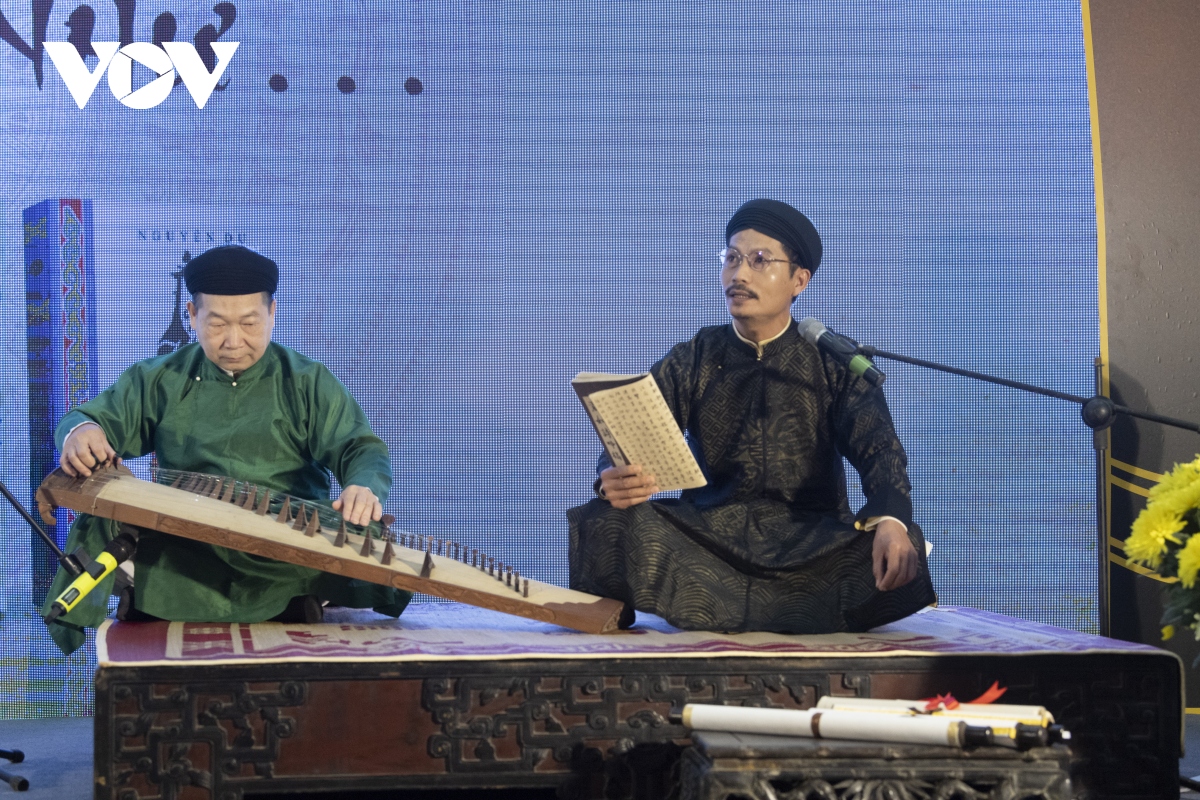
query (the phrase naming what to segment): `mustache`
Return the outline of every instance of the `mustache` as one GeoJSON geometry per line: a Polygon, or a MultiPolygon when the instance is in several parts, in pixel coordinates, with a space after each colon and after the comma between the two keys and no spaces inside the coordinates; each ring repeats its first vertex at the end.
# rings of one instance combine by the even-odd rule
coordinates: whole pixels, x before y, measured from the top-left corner
{"type": "Polygon", "coordinates": [[[734,285],[725,290],[725,295],[728,297],[732,297],[735,293],[744,295],[753,299],[758,299],[758,295],[748,288],[744,287],[745,286],[734,285]]]}

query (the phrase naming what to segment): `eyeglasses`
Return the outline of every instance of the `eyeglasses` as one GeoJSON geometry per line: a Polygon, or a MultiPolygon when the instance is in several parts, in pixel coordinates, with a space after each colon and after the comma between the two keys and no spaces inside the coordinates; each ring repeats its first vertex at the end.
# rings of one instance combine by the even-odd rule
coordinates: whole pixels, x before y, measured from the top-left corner
{"type": "Polygon", "coordinates": [[[790,263],[790,259],[782,258],[771,258],[769,253],[759,250],[744,254],[734,248],[725,248],[718,253],[722,270],[735,270],[739,268],[744,260],[750,268],[758,272],[764,271],[769,264],[777,262],[790,263]]]}

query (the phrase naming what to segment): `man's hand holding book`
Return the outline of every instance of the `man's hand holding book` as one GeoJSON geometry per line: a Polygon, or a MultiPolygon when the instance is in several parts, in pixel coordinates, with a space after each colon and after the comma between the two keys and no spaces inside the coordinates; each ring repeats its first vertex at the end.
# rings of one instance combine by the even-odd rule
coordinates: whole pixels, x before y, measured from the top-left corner
{"type": "Polygon", "coordinates": [[[659,491],[655,477],[651,474],[645,473],[641,465],[633,464],[622,466],[614,466],[601,471],[599,475],[600,481],[599,494],[615,508],[624,509],[644,502],[659,491]]]}

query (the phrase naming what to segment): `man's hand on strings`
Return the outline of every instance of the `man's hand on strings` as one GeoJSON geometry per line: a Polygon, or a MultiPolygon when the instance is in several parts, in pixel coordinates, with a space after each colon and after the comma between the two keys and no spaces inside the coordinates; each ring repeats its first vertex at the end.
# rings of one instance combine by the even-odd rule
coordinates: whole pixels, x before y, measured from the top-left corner
{"type": "Polygon", "coordinates": [[[93,469],[106,462],[121,463],[116,453],[109,443],[102,427],[93,421],[77,426],[65,439],[59,465],[68,475],[75,477],[86,477],[92,474],[93,469]]]}
{"type": "Polygon", "coordinates": [[[873,557],[873,572],[878,591],[889,591],[905,585],[916,577],[919,564],[917,553],[903,525],[894,519],[883,519],[874,530],[873,557]]]}
{"type": "Polygon", "coordinates": [[[599,494],[615,508],[624,509],[644,502],[659,491],[654,475],[643,473],[642,465],[611,466],[601,472],[599,494]]]}
{"type": "Polygon", "coordinates": [[[382,516],[382,507],[380,501],[368,487],[354,485],[347,485],[343,490],[339,498],[332,503],[332,507],[341,513],[344,519],[349,523],[361,526],[365,526],[372,521],[379,521],[382,516]]]}

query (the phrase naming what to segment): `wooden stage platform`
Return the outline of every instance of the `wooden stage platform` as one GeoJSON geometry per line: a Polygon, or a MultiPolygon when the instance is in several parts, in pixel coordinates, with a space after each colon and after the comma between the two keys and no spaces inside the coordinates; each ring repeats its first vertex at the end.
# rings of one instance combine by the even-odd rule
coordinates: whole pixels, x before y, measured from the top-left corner
{"type": "Polygon", "coordinates": [[[462,605],[432,604],[410,607],[400,620],[338,609],[321,625],[160,623],[106,623],[98,635],[95,730],[96,797],[126,800],[265,797],[299,791],[436,787],[559,787],[560,798],[668,798],[689,733],[667,717],[688,702],[805,708],[825,694],[916,699],[946,692],[970,700],[997,680],[1008,689],[1004,702],[1046,705],[1072,732],[1072,781],[1079,792],[1095,798],[1177,798],[1182,729],[1182,663],[1168,651],[1063,630],[966,608],[934,608],[869,633],[816,636],[687,634],[643,614],[630,632],[592,636],[462,605]]]}

